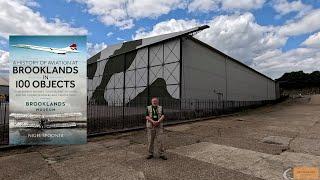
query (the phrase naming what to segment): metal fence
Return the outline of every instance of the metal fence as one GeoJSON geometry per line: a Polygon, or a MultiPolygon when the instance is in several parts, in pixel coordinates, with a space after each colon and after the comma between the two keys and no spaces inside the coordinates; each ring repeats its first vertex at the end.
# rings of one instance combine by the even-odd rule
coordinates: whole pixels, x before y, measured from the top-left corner
{"type": "MultiPolygon", "coordinates": [[[[131,103],[127,103],[122,107],[123,101],[117,101],[106,104],[88,104],[88,134],[90,135],[104,133],[115,132],[124,130],[141,128],[145,127],[146,105],[150,104],[148,99],[137,99],[134,101],[124,101],[131,103]]],[[[165,124],[171,124],[183,122],[189,120],[206,117],[222,115],[223,114],[228,114],[250,108],[258,107],[269,103],[273,103],[276,101],[221,101],[211,100],[189,99],[182,100],[164,99],[160,99],[160,103],[163,107],[165,116],[166,117],[165,124]]]]}
{"type": "MultiPolygon", "coordinates": [[[[149,103],[148,99],[136,99],[133,101],[117,101],[106,104],[88,104],[87,108],[88,125],[87,123],[88,131],[88,135],[95,135],[104,133],[117,132],[125,130],[143,128],[145,124],[146,107],[149,103]],[[131,103],[124,103],[129,102],[131,103]]],[[[163,107],[166,118],[165,123],[168,124],[180,123],[189,120],[200,118],[232,113],[240,111],[245,109],[258,107],[269,103],[273,103],[277,101],[221,101],[211,100],[189,99],[184,100],[164,99],[160,99],[160,103],[163,107]]],[[[8,144],[9,120],[9,104],[4,102],[0,104],[0,144],[8,144]]]]}
{"type": "Polygon", "coordinates": [[[0,102],[0,144],[8,144],[9,138],[9,103],[5,102],[0,102]]]}

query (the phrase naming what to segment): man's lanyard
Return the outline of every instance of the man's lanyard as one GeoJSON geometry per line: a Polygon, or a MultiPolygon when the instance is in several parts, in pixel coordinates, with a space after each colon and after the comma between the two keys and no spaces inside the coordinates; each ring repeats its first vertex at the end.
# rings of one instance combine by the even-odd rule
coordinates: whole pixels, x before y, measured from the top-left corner
{"type": "Polygon", "coordinates": [[[152,106],[152,111],[155,116],[156,113],[154,106],[153,108],[152,106]]]}

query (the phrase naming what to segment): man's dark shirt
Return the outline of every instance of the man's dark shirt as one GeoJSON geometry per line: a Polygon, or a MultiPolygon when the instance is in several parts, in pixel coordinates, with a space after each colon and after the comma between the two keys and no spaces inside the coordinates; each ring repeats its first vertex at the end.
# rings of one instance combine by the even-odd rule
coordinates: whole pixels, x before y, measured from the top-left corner
{"type": "MultiPolygon", "coordinates": [[[[152,106],[152,117],[151,117],[154,121],[158,121],[159,117],[157,110],[157,106],[152,106]]],[[[147,108],[146,115],[147,116],[149,116],[149,112],[147,108]]],[[[163,108],[162,111],[162,116],[164,113],[163,112],[163,108]]]]}

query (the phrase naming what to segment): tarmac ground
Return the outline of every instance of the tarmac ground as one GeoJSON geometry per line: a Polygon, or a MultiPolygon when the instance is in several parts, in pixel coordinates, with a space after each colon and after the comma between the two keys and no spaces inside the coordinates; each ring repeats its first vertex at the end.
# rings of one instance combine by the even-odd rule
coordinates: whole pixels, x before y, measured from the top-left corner
{"type": "Polygon", "coordinates": [[[50,179],[54,180],[65,179],[112,179],[146,179],[157,180],[180,179],[203,179],[228,180],[233,179],[256,180],[261,179],[280,180],[292,176],[291,168],[301,166],[316,167],[320,168],[320,95],[293,99],[274,105],[269,105],[229,116],[165,127],[165,136],[164,140],[166,148],[167,162],[156,157],[147,161],[146,134],[145,130],[135,131],[89,138],[89,143],[82,145],[52,146],[33,146],[0,150],[0,179],[6,180],[17,179],[25,180],[38,179],[50,179]]]}

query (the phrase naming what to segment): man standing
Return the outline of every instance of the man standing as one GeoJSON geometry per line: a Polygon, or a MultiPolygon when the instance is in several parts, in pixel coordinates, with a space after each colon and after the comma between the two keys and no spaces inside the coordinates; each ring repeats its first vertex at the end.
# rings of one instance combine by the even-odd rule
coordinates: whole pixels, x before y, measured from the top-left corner
{"type": "Polygon", "coordinates": [[[164,154],[164,149],[162,140],[163,132],[163,125],[164,115],[163,111],[162,106],[159,106],[159,101],[157,97],[153,97],[151,100],[152,105],[148,106],[147,107],[146,118],[146,122],[148,141],[148,150],[149,154],[146,159],[149,159],[153,158],[154,150],[154,145],[155,139],[158,144],[158,151],[161,159],[166,160],[167,160],[166,156],[164,154]]]}
{"type": "Polygon", "coordinates": [[[41,129],[43,129],[45,126],[45,122],[44,117],[41,117],[39,123],[41,129]]]}

